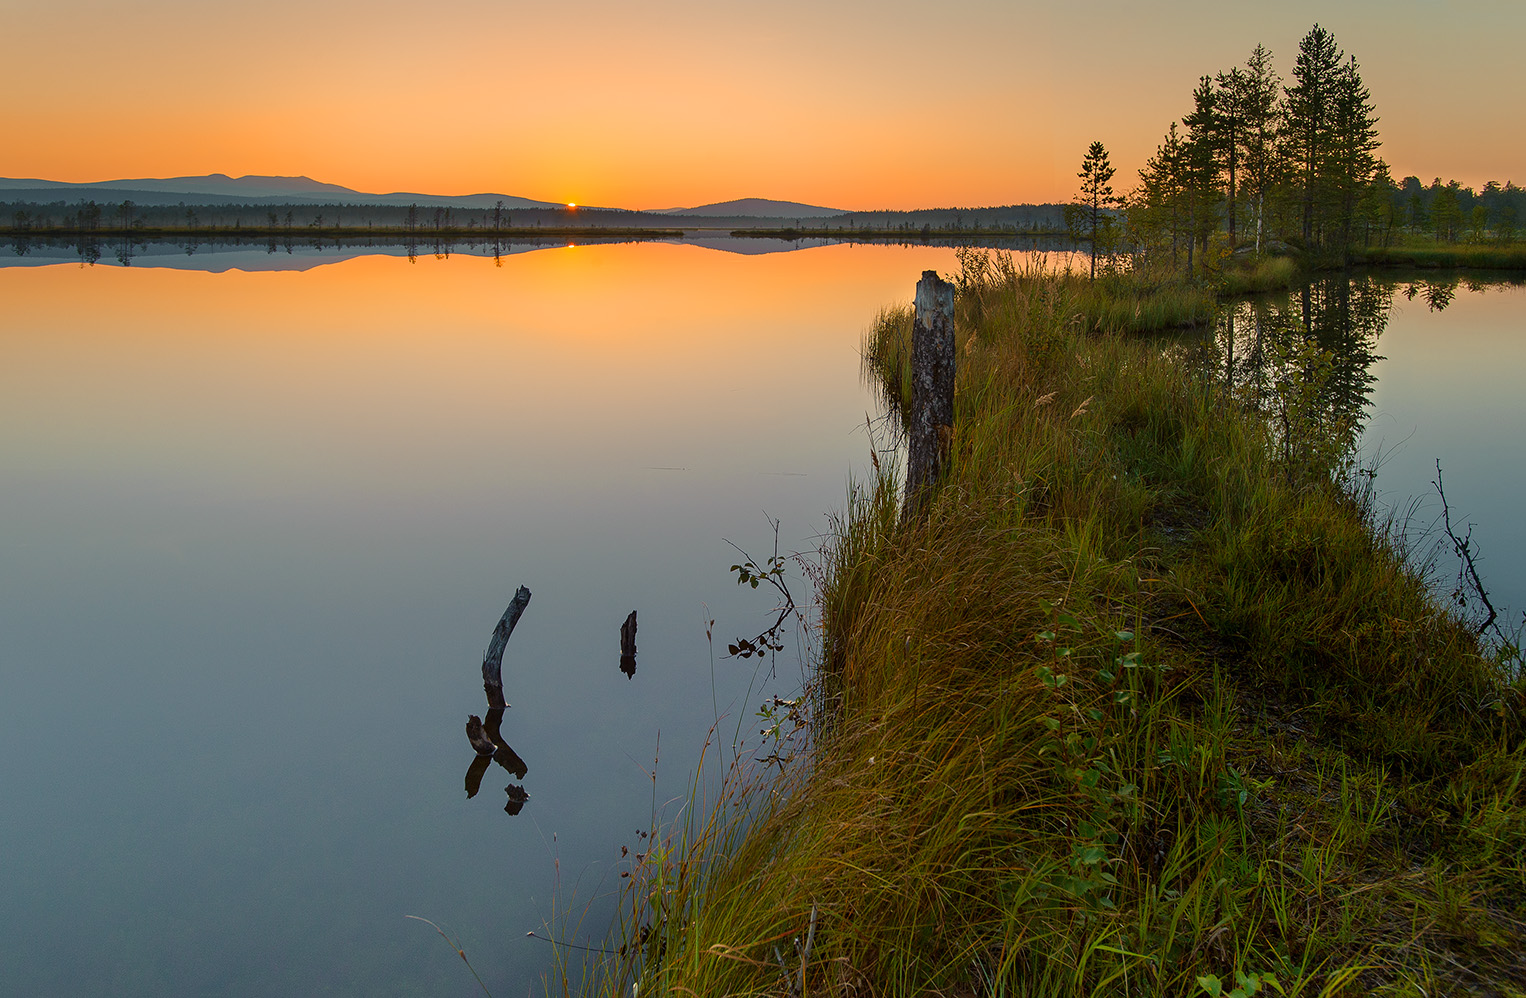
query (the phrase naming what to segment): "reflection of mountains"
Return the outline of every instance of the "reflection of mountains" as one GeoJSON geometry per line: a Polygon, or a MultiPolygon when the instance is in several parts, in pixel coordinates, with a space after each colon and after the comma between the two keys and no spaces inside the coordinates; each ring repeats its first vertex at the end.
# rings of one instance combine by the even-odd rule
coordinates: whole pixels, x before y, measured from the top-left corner
{"type": "MultiPolygon", "coordinates": [[[[366,256],[445,259],[457,255],[486,258],[504,257],[544,249],[565,248],[572,242],[565,238],[548,238],[507,242],[438,242],[423,239],[408,243],[261,240],[232,242],[188,242],[156,239],[129,241],[116,238],[82,241],[33,239],[7,239],[0,246],[0,267],[51,266],[69,264],[151,267],[220,273],[231,271],[305,271],[366,256]]],[[[575,245],[636,242],[629,238],[576,239],[575,245]]]]}
{"type": "Polygon", "coordinates": [[[725,234],[690,233],[682,237],[548,237],[493,241],[438,241],[421,238],[408,243],[361,240],[276,239],[207,241],[156,239],[127,240],[112,236],[88,240],[13,237],[0,240],[0,268],[78,264],[164,268],[220,273],[231,271],[305,271],[366,256],[448,259],[452,256],[499,258],[541,250],[581,246],[641,242],[680,243],[714,251],[745,255],[784,253],[846,243],[901,246],[972,247],[1011,250],[1063,250],[1073,248],[1067,242],[1028,236],[909,239],[856,239],[848,237],[748,237],[725,234]]]}

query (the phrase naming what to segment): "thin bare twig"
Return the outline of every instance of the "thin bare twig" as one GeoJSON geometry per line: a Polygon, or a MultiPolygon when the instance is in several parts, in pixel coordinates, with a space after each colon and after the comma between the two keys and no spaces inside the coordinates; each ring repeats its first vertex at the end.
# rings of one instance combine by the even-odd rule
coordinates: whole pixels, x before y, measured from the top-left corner
{"type": "Polygon", "coordinates": [[[1434,484],[1441,499],[1445,533],[1461,563],[1459,570],[1458,601],[1464,601],[1463,587],[1467,586],[1488,611],[1488,617],[1477,627],[1476,634],[1482,636],[1497,620],[1498,614],[1476,568],[1471,541],[1472,524],[1468,524],[1464,536],[1460,539],[1455,533],[1451,523],[1449,506],[1445,496],[1442,478],[1442,469],[1438,458],[1436,462],[1437,478],[1434,484]]]}

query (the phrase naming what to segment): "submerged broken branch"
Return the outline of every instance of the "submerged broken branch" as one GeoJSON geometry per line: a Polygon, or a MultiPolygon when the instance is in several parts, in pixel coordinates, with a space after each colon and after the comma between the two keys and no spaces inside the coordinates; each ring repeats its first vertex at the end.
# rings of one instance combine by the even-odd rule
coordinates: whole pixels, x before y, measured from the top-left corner
{"type": "Polygon", "coordinates": [[[490,708],[500,708],[508,706],[504,698],[501,676],[502,660],[508,640],[531,597],[528,587],[520,586],[496,627],[484,656],[482,664],[484,687],[490,708]]]}
{"type": "Polygon", "coordinates": [[[911,409],[908,430],[908,460],[902,518],[908,520],[918,516],[926,500],[947,469],[952,448],[956,362],[954,327],[955,286],[928,269],[917,284],[913,325],[911,409]]]}

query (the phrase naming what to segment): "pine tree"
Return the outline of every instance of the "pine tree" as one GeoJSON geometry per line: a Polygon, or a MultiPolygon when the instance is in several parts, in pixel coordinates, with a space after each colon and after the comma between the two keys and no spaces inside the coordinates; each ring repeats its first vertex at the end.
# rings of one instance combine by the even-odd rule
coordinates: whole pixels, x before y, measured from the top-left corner
{"type": "Polygon", "coordinates": [[[1226,185],[1226,215],[1230,248],[1236,246],[1237,188],[1245,126],[1243,103],[1246,97],[1246,77],[1238,67],[1233,67],[1228,74],[1220,73],[1215,76],[1216,92],[1211,127],[1214,151],[1219,160],[1226,185]]]}
{"type": "Polygon", "coordinates": [[[1375,163],[1368,180],[1362,187],[1355,208],[1355,216],[1362,224],[1362,242],[1364,246],[1370,245],[1375,228],[1383,246],[1389,245],[1392,237],[1392,231],[1400,214],[1399,190],[1393,182],[1388,164],[1379,158],[1375,163]]]}
{"type": "Polygon", "coordinates": [[[1243,191],[1254,207],[1256,234],[1256,253],[1260,254],[1266,196],[1276,183],[1280,164],[1277,155],[1278,121],[1278,107],[1282,89],[1281,81],[1272,66],[1270,51],[1258,44],[1249,57],[1242,80],[1239,104],[1243,122],[1241,137],[1244,178],[1243,191]]]}
{"type": "Polygon", "coordinates": [[[1193,94],[1194,110],[1182,119],[1188,133],[1184,148],[1184,168],[1189,234],[1187,269],[1190,277],[1193,269],[1192,248],[1194,239],[1206,255],[1209,237],[1217,226],[1217,191],[1220,172],[1216,152],[1218,143],[1217,118],[1217,94],[1209,77],[1203,76],[1193,94]]]}
{"type": "Polygon", "coordinates": [[[1459,196],[1460,185],[1455,180],[1444,186],[1438,177],[1433,182],[1431,189],[1431,202],[1430,209],[1438,241],[1455,242],[1462,217],[1462,213],[1459,196]]]}
{"type": "Polygon", "coordinates": [[[1100,241],[1106,228],[1111,222],[1110,210],[1121,205],[1120,199],[1116,197],[1110,184],[1116,170],[1110,165],[1108,154],[1100,141],[1093,141],[1089,147],[1078,176],[1083,183],[1075,204],[1081,209],[1084,224],[1090,232],[1091,260],[1091,280],[1095,278],[1096,262],[1100,241]]]}
{"type": "Polygon", "coordinates": [[[1184,143],[1178,132],[1177,123],[1172,122],[1166,135],[1156,152],[1140,171],[1140,187],[1135,197],[1135,208],[1145,221],[1144,227],[1152,231],[1166,229],[1170,234],[1172,266],[1176,265],[1179,256],[1180,238],[1183,232],[1186,157],[1184,143]]]}
{"type": "Polygon", "coordinates": [[[1331,198],[1341,220],[1341,244],[1343,248],[1350,245],[1350,229],[1361,195],[1372,179],[1378,163],[1375,153],[1380,144],[1376,130],[1376,119],[1368,90],[1362,82],[1356,60],[1350,57],[1339,69],[1334,78],[1335,85],[1331,103],[1332,131],[1323,170],[1328,182],[1331,198]]]}
{"type": "Polygon", "coordinates": [[[1300,176],[1302,207],[1302,235],[1306,245],[1313,245],[1317,229],[1316,221],[1322,221],[1324,168],[1329,158],[1335,124],[1335,101],[1340,82],[1343,55],[1331,34],[1315,24],[1301,42],[1293,73],[1295,85],[1287,90],[1284,109],[1287,150],[1291,166],[1300,176]]]}

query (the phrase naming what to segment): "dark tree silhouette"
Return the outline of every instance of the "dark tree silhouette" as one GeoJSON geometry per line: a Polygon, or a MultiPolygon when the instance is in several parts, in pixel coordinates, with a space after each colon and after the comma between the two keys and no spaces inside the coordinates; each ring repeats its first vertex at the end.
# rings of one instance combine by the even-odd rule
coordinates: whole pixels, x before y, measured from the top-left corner
{"type": "Polygon", "coordinates": [[[1090,239],[1091,279],[1095,279],[1096,261],[1100,242],[1111,219],[1110,210],[1120,206],[1120,199],[1115,195],[1110,183],[1115,171],[1109,162],[1108,154],[1100,141],[1095,141],[1089,146],[1078,175],[1083,184],[1074,205],[1080,209],[1082,221],[1090,239]]]}

